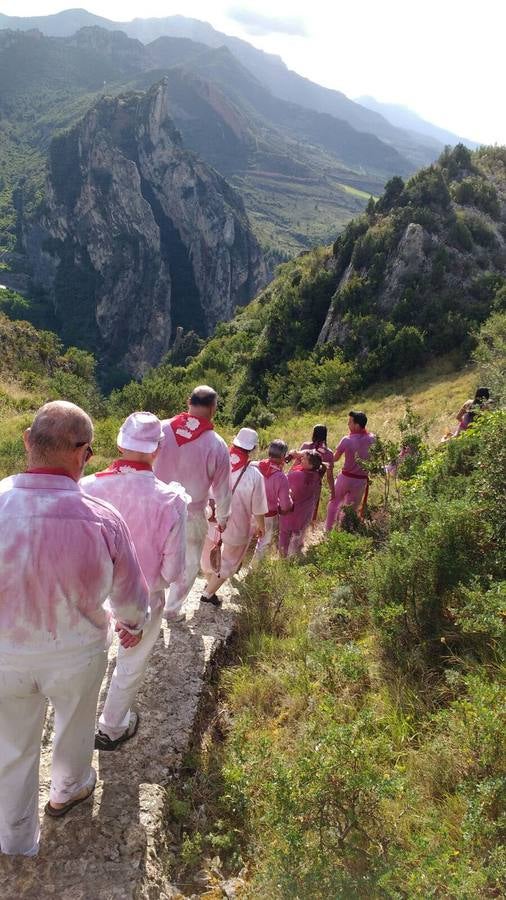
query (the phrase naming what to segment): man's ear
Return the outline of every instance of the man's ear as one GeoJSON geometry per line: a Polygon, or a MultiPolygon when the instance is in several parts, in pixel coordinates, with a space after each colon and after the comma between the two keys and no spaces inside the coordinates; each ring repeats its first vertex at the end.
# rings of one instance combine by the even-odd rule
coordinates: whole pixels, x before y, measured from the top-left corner
{"type": "Polygon", "coordinates": [[[29,439],[31,429],[28,428],[24,431],[23,436],[23,440],[26,451],[29,451],[30,448],[29,439]]]}

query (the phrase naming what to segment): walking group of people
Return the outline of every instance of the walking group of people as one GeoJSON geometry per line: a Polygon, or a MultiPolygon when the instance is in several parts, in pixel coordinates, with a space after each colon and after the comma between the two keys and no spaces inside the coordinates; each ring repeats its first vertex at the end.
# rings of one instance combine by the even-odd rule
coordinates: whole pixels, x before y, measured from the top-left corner
{"type": "Polygon", "coordinates": [[[300,551],[307,527],[316,517],[323,476],[327,476],[330,493],[326,528],[338,525],[346,503],[359,509],[368,481],[360,461],[366,459],[374,436],[367,431],[365,413],[350,412],[348,433],[333,452],[328,448],[326,426],[315,427],[312,441],[289,453],[284,440],[271,441],[266,459],[252,461],[259,437],[252,428],[241,428],[229,448],[213,427],[218,395],[206,385],[194,388],[186,411],[163,422],[149,412],[133,412],[123,423],[117,437],[119,456],[105,470],[83,478],[84,467],[92,456],[93,425],[87,413],[73,404],[59,400],[42,406],[24,437],[28,461],[26,471],[0,481],[0,773],[0,852],[35,856],[39,846],[38,794],[40,746],[48,698],[55,712],[51,786],[45,814],[58,819],[92,795],[97,777],[91,765],[93,749],[113,751],[136,733],[140,720],[132,705],[164,617],[173,625],[183,616],[181,608],[201,568],[207,579],[200,602],[220,607],[219,587],[240,568],[253,536],[257,539],[253,558],[260,559],[272,543],[279,523],[279,552],[283,557],[300,551]],[[117,632],[119,643],[116,665],[96,731],[96,711],[112,630],[117,632]],[[334,481],[333,464],[344,455],[344,469],[334,481]]]}

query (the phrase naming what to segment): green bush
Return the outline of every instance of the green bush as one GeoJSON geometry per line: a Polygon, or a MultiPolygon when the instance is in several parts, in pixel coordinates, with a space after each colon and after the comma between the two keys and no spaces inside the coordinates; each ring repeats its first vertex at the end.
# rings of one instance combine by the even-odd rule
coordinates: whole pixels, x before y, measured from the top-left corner
{"type": "Polygon", "coordinates": [[[500,509],[506,486],[506,452],[502,444],[506,436],[506,413],[483,414],[467,433],[442,450],[440,459],[429,461],[416,478],[399,514],[398,527],[392,532],[387,546],[371,564],[368,582],[373,611],[389,652],[408,665],[436,664],[450,652],[476,651],[480,655],[497,652],[498,605],[486,611],[484,595],[488,593],[491,578],[505,578],[506,528],[500,509]]]}

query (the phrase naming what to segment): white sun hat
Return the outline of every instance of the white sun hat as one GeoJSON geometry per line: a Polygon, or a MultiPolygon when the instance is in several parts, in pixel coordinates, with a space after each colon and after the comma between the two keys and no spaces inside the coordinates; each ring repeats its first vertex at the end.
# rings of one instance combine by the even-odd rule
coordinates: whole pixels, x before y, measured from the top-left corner
{"type": "Polygon", "coordinates": [[[160,420],[154,414],[147,412],[134,412],[124,421],[119,431],[117,438],[117,445],[123,449],[144,453],[153,453],[157,448],[164,436],[160,420]]]}
{"type": "Polygon", "coordinates": [[[258,444],[258,435],[256,431],[250,428],[244,427],[239,430],[238,434],[234,437],[233,442],[234,445],[248,451],[250,451],[256,448],[258,444]]]}

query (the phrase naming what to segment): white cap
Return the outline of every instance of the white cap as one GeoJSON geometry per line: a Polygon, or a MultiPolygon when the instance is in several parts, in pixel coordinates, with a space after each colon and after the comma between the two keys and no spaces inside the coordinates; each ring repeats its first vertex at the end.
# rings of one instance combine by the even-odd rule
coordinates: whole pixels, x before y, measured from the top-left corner
{"type": "Polygon", "coordinates": [[[256,431],[250,428],[245,427],[240,429],[240,430],[233,440],[234,445],[248,451],[253,450],[258,444],[258,435],[256,431]]]}
{"type": "Polygon", "coordinates": [[[144,453],[153,453],[157,448],[159,444],[164,437],[160,421],[154,414],[147,412],[134,412],[124,421],[119,431],[117,438],[117,442],[118,446],[125,450],[129,450],[144,453]]]}

